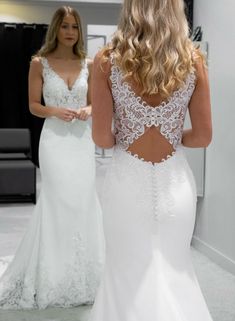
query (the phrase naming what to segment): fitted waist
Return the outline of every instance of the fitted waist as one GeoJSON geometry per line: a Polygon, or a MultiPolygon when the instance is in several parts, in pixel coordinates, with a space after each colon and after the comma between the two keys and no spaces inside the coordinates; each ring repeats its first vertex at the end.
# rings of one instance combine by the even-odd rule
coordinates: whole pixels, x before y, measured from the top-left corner
{"type": "Polygon", "coordinates": [[[44,123],[43,130],[49,132],[49,133],[53,133],[57,135],[63,136],[67,135],[84,136],[91,138],[91,122],[90,120],[84,121],[76,119],[72,120],[71,122],[67,122],[62,120],[55,117],[48,117],[50,118],[46,118],[44,123]]]}
{"type": "Polygon", "coordinates": [[[130,159],[131,160],[146,164],[154,166],[161,166],[161,164],[168,162],[173,158],[173,159],[177,157],[177,158],[181,157],[182,159],[186,160],[185,151],[184,153],[184,148],[180,143],[173,152],[165,157],[160,162],[148,161],[143,158],[139,157],[139,155],[131,153],[131,152],[124,148],[123,147],[121,144],[117,144],[114,149],[117,153],[123,154],[123,157],[126,157],[130,159]]]}

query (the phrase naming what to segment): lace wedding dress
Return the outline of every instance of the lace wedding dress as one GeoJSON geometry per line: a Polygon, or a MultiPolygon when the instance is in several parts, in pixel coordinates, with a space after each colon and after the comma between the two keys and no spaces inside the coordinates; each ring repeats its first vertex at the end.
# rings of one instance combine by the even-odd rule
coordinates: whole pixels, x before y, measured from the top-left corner
{"type": "MultiPolygon", "coordinates": [[[[42,181],[41,192],[28,229],[17,251],[14,259],[0,280],[0,308],[11,309],[44,308],[50,306],[69,307],[93,302],[99,281],[103,262],[103,236],[101,211],[96,192],[95,183],[95,169],[94,146],[91,137],[91,127],[89,121],[74,120],[68,123],[54,117],[46,119],[41,133],[39,149],[39,158],[42,181]]],[[[47,106],[67,107],[77,109],[87,105],[87,86],[88,70],[86,62],[83,63],[81,71],[73,86],[70,90],[64,81],[50,66],[46,58],[42,58],[44,84],[43,85],[43,96],[47,106]]]]}
{"type": "Polygon", "coordinates": [[[116,144],[111,165],[108,169],[105,180],[102,204],[106,242],[106,260],[104,273],[90,318],[91,321],[212,321],[200,289],[190,258],[190,243],[194,226],[196,206],[196,189],[193,175],[185,157],[183,147],[180,145],[186,110],[195,86],[195,77],[193,73],[188,76],[183,87],[173,93],[169,100],[155,107],[148,105],[141,97],[137,96],[128,83],[124,81],[122,73],[112,60],[111,72],[112,94],[114,102],[114,121],[116,144]],[[173,146],[174,152],[164,158],[162,162],[156,163],[142,159],[137,155],[132,155],[127,151],[133,142],[144,136],[149,127],[159,131],[162,137],[173,146]]]}

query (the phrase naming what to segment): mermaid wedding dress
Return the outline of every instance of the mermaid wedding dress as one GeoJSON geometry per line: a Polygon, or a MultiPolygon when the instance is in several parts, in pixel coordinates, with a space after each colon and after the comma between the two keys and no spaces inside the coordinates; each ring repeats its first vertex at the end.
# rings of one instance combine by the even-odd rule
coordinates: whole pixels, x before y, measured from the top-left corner
{"type": "MultiPolygon", "coordinates": [[[[95,169],[94,144],[91,137],[91,129],[90,122],[77,120],[68,123],[54,117],[46,118],[41,134],[39,148],[39,158],[42,181],[41,192],[27,231],[17,251],[14,259],[0,280],[0,308],[9,309],[45,308],[49,306],[69,307],[93,302],[99,281],[103,262],[103,236],[101,210],[96,192],[95,181],[95,169]]],[[[87,62],[83,62],[81,71],[73,86],[70,90],[64,81],[50,66],[46,58],[41,58],[43,69],[43,96],[47,106],[65,107],[77,109],[87,105],[88,73],[87,62]]]]}
{"type": "Polygon", "coordinates": [[[189,74],[182,88],[174,92],[168,101],[154,107],[147,104],[141,97],[137,96],[128,83],[124,81],[122,73],[111,57],[111,87],[114,104],[114,122],[116,142],[112,162],[106,173],[102,202],[106,243],[106,263],[100,287],[90,317],[90,321],[212,321],[200,289],[190,258],[190,244],[194,227],[196,207],[196,190],[194,178],[187,162],[181,142],[184,121],[187,108],[195,87],[196,74],[189,74]],[[170,143],[175,151],[159,163],[147,161],[129,153],[128,149],[134,141],[142,137],[151,128],[158,131],[162,138],[170,143]]]}

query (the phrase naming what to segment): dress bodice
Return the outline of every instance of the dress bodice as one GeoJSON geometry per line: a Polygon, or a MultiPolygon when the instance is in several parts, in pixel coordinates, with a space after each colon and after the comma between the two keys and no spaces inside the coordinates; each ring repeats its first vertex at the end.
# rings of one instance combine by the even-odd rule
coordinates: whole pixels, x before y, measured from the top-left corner
{"type": "Polygon", "coordinates": [[[70,108],[78,109],[81,107],[85,107],[87,104],[87,99],[88,83],[87,81],[89,73],[88,71],[87,62],[85,61],[82,62],[82,67],[80,72],[71,89],[69,89],[63,78],[60,77],[58,73],[53,70],[45,57],[41,57],[41,62],[43,66],[43,73],[42,71],[43,78],[43,97],[46,105],[48,106],[70,108]]]}
{"type": "Polygon", "coordinates": [[[150,106],[139,96],[137,96],[128,83],[124,81],[123,73],[111,58],[111,74],[110,78],[112,85],[112,93],[114,101],[114,123],[116,142],[121,148],[127,150],[132,143],[145,133],[147,127],[157,126],[160,132],[175,149],[182,139],[183,126],[188,105],[195,87],[195,81],[196,77],[194,73],[189,74],[183,86],[178,90],[176,90],[168,100],[163,102],[155,107],[150,106]]]}

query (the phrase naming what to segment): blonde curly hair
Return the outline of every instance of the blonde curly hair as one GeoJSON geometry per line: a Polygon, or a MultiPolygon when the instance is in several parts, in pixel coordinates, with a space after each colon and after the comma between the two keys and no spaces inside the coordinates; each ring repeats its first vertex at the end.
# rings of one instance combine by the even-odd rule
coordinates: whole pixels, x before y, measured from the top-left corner
{"type": "Polygon", "coordinates": [[[143,89],[141,94],[154,94],[158,93],[163,97],[169,97],[174,91],[182,86],[188,74],[194,71],[194,62],[195,56],[200,55],[200,52],[195,50],[193,43],[189,38],[189,29],[185,13],[185,9],[183,0],[124,0],[122,11],[118,28],[109,44],[103,49],[102,54],[104,60],[107,60],[111,52],[114,60],[121,70],[126,78],[132,78],[143,89]]]}

